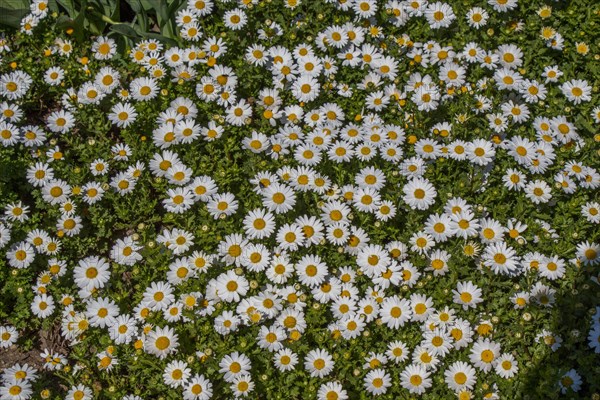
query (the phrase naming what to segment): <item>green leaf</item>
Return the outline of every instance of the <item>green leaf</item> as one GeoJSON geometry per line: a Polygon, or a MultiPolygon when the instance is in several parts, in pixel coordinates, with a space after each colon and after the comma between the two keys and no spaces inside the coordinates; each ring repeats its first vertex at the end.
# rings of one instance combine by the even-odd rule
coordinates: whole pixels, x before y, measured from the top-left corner
{"type": "Polygon", "coordinates": [[[126,0],[127,3],[135,13],[139,15],[144,9],[143,5],[142,5],[140,0],[126,0]]]}
{"type": "Polygon", "coordinates": [[[102,19],[103,15],[101,14],[92,12],[87,14],[87,18],[85,20],[85,24],[87,29],[89,29],[90,33],[94,35],[101,35],[104,31],[107,24],[102,19]]]}
{"type": "Polygon", "coordinates": [[[74,28],[75,24],[73,20],[67,16],[66,15],[62,15],[58,17],[56,24],[56,28],[60,30],[65,30],[68,28],[74,28]]]}
{"type": "Polygon", "coordinates": [[[145,32],[141,30],[139,26],[128,24],[123,23],[119,24],[111,25],[111,32],[119,35],[123,35],[130,38],[134,39],[142,37],[147,38],[155,39],[172,46],[177,45],[177,42],[171,39],[160,34],[154,33],[145,32]]]}
{"type": "Polygon", "coordinates": [[[159,3],[160,3],[160,1],[146,0],[139,0],[139,1],[144,9],[145,11],[155,10],[160,7],[160,4],[157,8],[156,4],[159,3]]]}
{"type": "Polygon", "coordinates": [[[142,32],[147,32],[148,30],[149,23],[149,19],[146,13],[142,12],[137,14],[136,15],[133,22],[142,32]]]}
{"type": "Polygon", "coordinates": [[[25,9],[29,10],[30,4],[31,2],[28,0],[3,0],[2,2],[2,6],[1,8],[5,9],[14,10],[18,10],[25,9]]]}
{"type": "Polygon", "coordinates": [[[67,12],[71,18],[75,18],[77,14],[77,9],[74,0],[57,0],[58,4],[64,8],[67,12]]]}
{"type": "Polygon", "coordinates": [[[173,40],[173,39],[157,33],[148,32],[143,34],[144,37],[158,40],[162,42],[171,46],[175,46],[178,44],[177,41],[173,40]]]}
{"type": "Polygon", "coordinates": [[[74,20],[74,36],[77,41],[80,42],[83,40],[85,31],[84,29],[85,25],[85,19],[87,4],[87,0],[82,0],[81,4],[81,8],[79,13],[74,20]]]}
{"type": "Polygon", "coordinates": [[[594,132],[595,131],[591,124],[589,123],[587,119],[582,116],[578,116],[576,120],[576,123],[580,126],[586,129],[590,134],[594,132]]]}
{"type": "Polygon", "coordinates": [[[113,32],[126,36],[133,38],[138,38],[140,35],[131,25],[123,23],[119,24],[117,24],[111,25],[110,31],[113,32]]]}
{"type": "Polygon", "coordinates": [[[4,25],[13,28],[19,29],[22,18],[26,16],[30,11],[29,7],[30,3],[28,0],[3,0],[0,4],[0,26],[4,25]]]}
{"type": "Polygon", "coordinates": [[[167,13],[172,17],[175,16],[177,12],[181,10],[185,6],[186,2],[185,0],[174,0],[168,7],[167,13]]]}
{"type": "Polygon", "coordinates": [[[27,14],[29,10],[10,10],[0,7],[0,26],[7,26],[13,28],[20,28],[20,23],[23,17],[27,14]]]}
{"type": "Polygon", "coordinates": [[[115,0],[103,0],[104,5],[105,13],[108,17],[114,21],[119,21],[120,19],[120,2],[115,0]]]}
{"type": "Polygon", "coordinates": [[[59,9],[58,5],[57,0],[49,0],[48,5],[50,11],[53,12],[59,12],[59,9]]]}
{"type": "Polygon", "coordinates": [[[140,0],[126,0],[129,5],[136,15],[133,22],[137,26],[138,26],[141,31],[144,32],[148,31],[149,21],[149,17],[140,0]]]}

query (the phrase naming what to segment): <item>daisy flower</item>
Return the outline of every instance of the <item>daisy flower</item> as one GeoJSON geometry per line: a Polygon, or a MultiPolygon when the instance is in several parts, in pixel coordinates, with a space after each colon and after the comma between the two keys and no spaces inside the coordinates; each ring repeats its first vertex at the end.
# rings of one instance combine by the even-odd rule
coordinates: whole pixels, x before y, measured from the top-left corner
{"type": "Polygon", "coordinates": [[[118,239],[111,249],[110,256],[116,263],[123,265],[131,266],[142,260],[141,254],[137,251],[144,248],[138,244],[132,237],[126,237],[123,239],[118,239]]]}
{"type": "Polygon", "coordinates": [[[247,17],[242,9],[235,9],[226,12],[223,17],[224,23],[227,28],[233,30],[240,30],[246,25],[247,21],[247,17]]]}
{"type": "Polygon", "coordinates": [[[241,375],[247,374],[251,369],[251,363],[249,358],[245,354],[237,352],[232,353],[227,355],[222,358],[219,364],[220,369],[219,372],[226,375],[223,376],[226,382],[231,382],[237,377],[241,375]]]}
{"type": "Polygon", "coordinates": [[[225,237],[219,244],[218,250],[223,262],[231,264],[241,265],[241,261],[245,251],[249,243],[247,239],[243,235],[239,234],[232,234],[225,237]]]}
{"type": "Polygon", "coordinates": [[[193,234],[185,230],[175,228],[170,232],[165,235],[159,235],[156,240],[162,243],[176,255],[181,254],[187,252],[192,245],[195,238],[193,234]]]}
{"type": "Polygon", "coordinates": [[[296,263],[296,271],[300,283],[312,287],[319,285],[324,281],[328,271],[327,265],[316,255],[306,255],[296,263]]]}
{"type": "Polygon", "coordinates": [[[323,230],[324,230],[324,226],[320,219],[317,218],[317,217],[304,215],[297,218],[295,222],[301,227],[304,234],[305,239],[307,240],[306,244],[307,246],[320,244],[324,237],[323,230]]]}
{"type": "Polygon", "coordinates": [[[29,219],[29,206],[26,206],[20,201],[16,202],[5,205],[4,210],[5,217],[10,221],[14,221],[23,222],[29,219]]]}
{"type": "Polygon", "coordinates": [[[435,246],[435,242],[431,236],[423,231],[418,231],[413,234],[410,239],[411,249],[413,251],[420,254],[425,254],[435,246]]]}
{"type": "Polygon", "coordinates": [[[284,347],[281,341],[287,338],[287,335],[283,328],[276,326],[269,328],[262,326],[257,338],[258,345],[262,348],[272,352],[279,350],[284,347]]]}
{"type": "Polygon", "coordinates": [[[432,299],[424,295],[418,294],[416,293],[410,296],[410,305],[412,312],[412,320],[415,321],[424,322],[434,311],[432,299]]]}
{"type": "Polygon", "coordinates": [[[451,218],[446,214],[430,214],[425,224],[424,231],[432,237],[435,241],[439,242],[443,242],[447,240],[451,235],[451,218]]]}
{"type": "Polygon", "coordinates": [[[465,390],[471,390],[474,386],[477,380],[476,370],[469,364],[461,361],[457,361],[450,365],[448,369],[444,372],[445,381],[449,388],[455,392],[459,392],[465,390]]]}
{"type": "Polygon", "coordinates": [[[50,131],[57,133],[63,134],[69,132],[74,126],[76,121],[74,116],[71,112],[63,110],[59,110],[51,113],[47,118],[47,126],[50,131]]]}
{"type": "Polygon", "coordinates": [[[437,2],[428,4],[425,10],[424,14],[429,24],[432,29],[437,29],[450,26],[453,21],[456,17],[451,6],[449,4],[440,2],[437,2]]]}
{"type": "Polygon", "coordinates": [[[494,342],[489,339],[480,339],[475,343],[474,343],[469,355],[469,360],[473,363],[475,367],[485,372],[489,372],[495,365],[496,360],[500,355],[501,348],[499,344],[494,342]]]}
{"type": "Polygon", "coordinates": [[[254,390],[254,383],[251,379],[251,376],[248,374],[243,374],[238,376],[231,382],[230,389],[233,391],[236,398],[240,397],[244,397],[248,396],[250,392],[254,390]]]}
{"type": "Polygon", "coordinates": [[[157,311],[166,309],[171,303],[175,301],[175,297],[173,294],[173,287],[169,283],[163,282],[152,282],[149,287],[148,286],[144,292],[143,299],[144,304],[153,311],[157,311]]]}
{"type": "Polygon", "coordinates": [[[591,99],[591,95],[592,87],[585,80],[575,79],[566,82],[562,84],[560,88],[564,96],[570,101],[574,104],[577,105],[583,102],[589,102],[591,99]]]}
{"type": "Polygon", "coordinates": [[[495,11],[502,12],[506,12],[513,9],[517,7],[518,1],[519,0],[488,0],[487,3],[493,7],[495,11]]]}
{"type": "Polygon", "coordinates": [[[194,197],[192,193],[189,189],[183,188],[177,188],[173,189],[168,189],[167,192],[168,198],[163,200],[163,204],[166,210],[173,213],[179,214],[183,213],[191,208],[194,203],[194,197]]]}
{"type": "Polygon", "coordinates": [[[83,259],[79,260],[78,264],[73,271],[73,275],[75,282],[79,288],[89,290],[103,288],[110,278],[110,265],[105,259],[95,256],[90,256],[83,259]]]}
{"type": "Polygon", "coordinates": [[[487,266],[496,274],[503,274],[510,275],[515,273],[520,263],[520,258],[516,256],[516,252],[511,247],[507,246],[505,242],[501,241],[502,242],[493,243],[487,246],[482,257],[483,264],[487,266]]]}
{"type": "Polygon", "coordinates": [[[188,380],[186,382],[183,386],[183,400],[207,400],[212,398],[213,392],[213,387],[211,382],[202,375],[196,374],[188,380]]]}
{"type": "Polygon", "coordinates": [[[373,278],[386,271],[391,261],[391,259],[387,253],[380,245],[366,245],[358,251],[356,258],[356,262],[360,269],[369,277],[373,278]]]}
{"type": "Polygon", "coordinates": [[[437,192],[435,188],[426,178],[417,177],[410,180],[403,188],[404,195],[403,200],[408,204],[411,209],[425,210],[435,203],[435,197],[437,196],[437,192]]]}
{"type": "Polygon", "coordinates": [[[98,297],[100,298],[89,300],[85,314],[88,319],[91,326],[102,328],[111,326],[115,323],[115,319],[119,314],[119,308],[113,300],[106,298],[98,297]]]}
{"type": "Polygon", "coordinates": [[[519,369],[518,364],[513,355],[509,353],[506,353],[496,359],[495,372],[500,376],[505,379],[509,379],[515,376],[519,369]]]}
{"type": "MultiPolygon", "coordinates": [[[[237,331],[238,327],[241,322],[240,318],[235,315],[230,311],[225,311],[215,319],[214,322],[214,328],[216,332],[222,335],[228,335],[233,332],[237,331]]],[[[211,302],[208,306],[199,314],[203,316],[209,315],[213,313],[215,309],[211,302]]]]}
{"type": "Polygon", "coordinates": [[[553,280],[559,279],[563,277],[566,271],[565,262],[557,256],[551,257],[545,257],[543,261],[539,264],[538,271],[540,275],[548,279],[553,280]]]}
{"type": "Polygon", "coordinates": [[[239,302],[242,297],[245,296],[249,289],[249,284],[245,277],[236,275],[233,270],[229,270],[229,271],[219,276],[216,283],[217,285],[218,295],[220,299],[226,302],[239,302]]]}
{"type": "Polygon", "coordinates": [[[135,319],[133,317],[126,315],[120,315],[115,318],[114,323],[109,326],[108,332],[111,339],[115,341],[116,344],[126,344],[131,342],[136,334],[138,330],[135,319]]]}
{"type": "Polygon", "coordinates": [[[155,79],[146,77],[141,77],[135,79],[131,81],[130,86],[130,92],[133,98],[137,101],[148,101],[153,99],[157,96],[159,87],[155,79]]]}
{"type": "Polygon", "coordinates": [[[116,192],[122,196],[132,192],[135,188],[137,182],[129,173],[125,172],[120,172],[111,179],[110,185],[116,192]]]}
{"type": "Polygon", "coordinates": [[[556,64],[553,66],[546,66],[542,75],[545,79],[546,83],[553,82],[557,82],[559,78],[563,76],[563,73],[556,64]]]}
{"type": "Polygon", "coordinates": [[[467,22],[472,28],[478,29],[486,25],[489,18],[489,15],[486,10],[480,7],[473,7],[468,11],[466,15],[467,22]]]}
{"type": "Polygon", "coordinates": [[[189,183],[187,187],[193,195],[195,201],[199,200],[205,202],[209,201],[213,195],[217,194],[218,188],[214,180],[208,176],[204,175],[193,178],[195,179],[189,183]]]}
{"type": "Polygon", "coordinates": [[[6,253],[6,257],[10,266],[14,268],[23,269],[29,267],[33,261],[35,257],[35,251],[33,246],[24,241],[17,244],[11,249],[6,253]]]}
{"type": "Polygon", "coordinates": [[[256,209],[249,212],[244,219],[244,228],[247,236],[251,239],[270,237],[275,229],[275,220],[273,215],[265,209],[256,209]]]}
{"type": "Polygon", "coordinates": [[[521,83],[520,92],[524,98],[527,103],[535,103],[546,98],[547,90],[545,86],[541,84],[534,80],[530,80],[526,79],[521,83]]]}
{"type": "Polygon", "coordinates": [[[48,242],[50,239],[50,237],[46,231],[39,229],[35,229],[33,230],[27,234],[27,242],[35,246],[36,250],[37,250],[41,249],[44,245],[44,243],[48,242]]]}
{"type": "Polygon", "coordinates": [[[410,302],[406,299],[401,299],[396,296],[385,298],[381,305],[379,313],[382,323],[386,324],[388,328],[397,329],[402,326],[411,319],[412,314],[412,310],[410,306],[410,302]]]}
{"type": "Polygon", "coordinates": [[[101,176],[107,174],[109,171],[108,166],[109,168],[109,165],[105,160],[101,159],[97,159],[90,163],[90,172],[95,176],[101,176]]]}
{"type": "Polygon", "coordinates": [[[473,216],[475,215],[470,211],[459,211],[461,212],[452,213],[450,217],[449,232],[454,236],[460,237],[464,239],[468,239],[468,238],[476,235],[480,227],[479,220],[473,216]]]}
{"type": "Polygon", "coordinates": [[[218,219],[222,215],[228,216],[234,214],[237,210],[239,204],[232,193],[226,193],[218,194],[218,193],[212,196],[211,196],[207,203],[207,209],[214,219],[218,219]]]}
{"type": "Polygon", "coordinates": [[[31,304],[31,310],[34,315],[39,318],[44,319],[50,316],[54,312],[55,308],[55,304],[53,298],[44,293],[45,294],[40,294],[35,296],[31,304]]]}
{"type": "Polygon", "coordinates": [[[158,327],[151,331],[146,337],[144,343],[144,350],[148,353],[156,356],[162,359],[166,358],[170,354],[176,352],[179,345],[178,336],[171,327],[167,326],[163,328],[158,327]]]}
{"type": "Polygon", "coordinates": [[[495,149],[493,147],[492,143],[483,139],[477,139],[468,144],[466,149],[468,158],[473,163],[482,166],[484,166],[491,162],[494,158],[496,153],[495,149]]]}
{"type": "Polygon", "coordinates": [[[482,290],[471,282],[467,281],[468,282],[458,282],[457,289],[452,291],[453,295],[453,301],[457,304],[462,305],[463,309],[466,310],[469,308],[476,308],[478,303],[481,303],[483,300],[481,296],[482,294],[482,290]]]}
{"type": "Polygon", "coordinates": [[[33,81],[29,75],[21,71],[14,71],[4,75],[0,75],[0,94],[9,100],[16,100],[24,96],[28,91],[33,81]]]}
{"type": "Polygon", "coordinates": [[[136,121],[137,114],[136,109],[128,103],[118,103],[112,107],[111,112],[108,116],[109,120],[118,127],[125,128],[129,126],[136,121]]]}
{"type": "Polygon", "coordinates": [[[382,394],[386,393],[389,387],[391,387],[392,383],[391,376],[383,369],[379,368],[368,372],[363,379],[364,384],[364,388],[371,394],[376,396],[382,394]]]}
{"type": "MultiPolygon", "coordinates": [[[[506,89],[509,90],[517,90],[522,85],[523,79],[521,75],[517,72],[507,68],[500,68],[495,71],[494,75],[494,79],[498,88],[502,90],[506,89]]],[[[496,59],[499,56],[495,55],[496,59]]],[[[493,68],[493,65],[489,66],[493,68]]],[[[490,56],[491,60],[493,58],[490,56]]],[[[484,56],[484,60],[486,59],[484,56]]]]}
{"type": "Polygon", "coordinates": [[[263,190],[263,203],[269,210],[279,214],[285,213],[293,208],[296,202],[296,196],[294,192],[291,188],[284,184],[274,183],[263,190]]]}
{"type": "Polygon", "coordinates": [[[293,370],[298,362],[298,356],[289,349],[285,348],[280,350],[274,354],[273,358],[276,368],[283,372],[293,370]]]}
{"type": "Polygon", "coordinates": [[[45,143],[46,139],[46,133],[38,127],[29,125],[22,128],[22,135],[21,140],[23,144],[27,147],[36,147],[41,146],[45,143]]]}
{"type": "Polygon", "coordinates": [[[366,186],[378,191],[384,187],[386,182],[386,178],[384,172],[376,168],[372,167],[366,167],[359,171],[359,173],[355,176],[354,180],[356,185],[360,187],[366,186]]]}
{"type": "Polygon", "coordinates": [[[322,378],[330,374],[334,367],[334,362],[332,357],[326,350],[320,349],[311,350],[306,356],[304,360],[304,365],[305,369],[309,372],[311,377],[315,377],[322,378]]]}
{"type": "Polygon", "coordinates": [[[513,44],[505,44],[498,47],[496,51],[499,57],[499,61],[502,66],[506,68],[517,68],[522,65],[522,61],[523,53],[520,48],[513,44]]]}
{"type": "Polygon", "coordinates": [[[99,60],[106,60],[111,58],[115,55],[117,48],[116,43],[113,39],[101,36],[97,38],[92,46],[92,52],[95,58],[99,60]]]}
{"type": "Polygon", "coordinates": [[[417,88],[412,94],[411,99],[417,106],[420,111],[431,111],[437,109],[439,102],[440,94],[435,87],[431,86],[426,86],[424,85],[417,88]]]}
{"type": "Polygon", "coordinates": [[[546,203],[552,198],[551,189],[549,185],[545,181],[541,180],[536,180],[528,183],[524,188],[525,195],[535,204],[546,203]]]}
{"type": "Polygon", "coordinates": [[[600,223],[600,203],[592,201],[593,202],[588,202],[581,207],[581,212],[584,217],[591,223],[595,223],[596,224],[600,223]]]}
{"type": "Polygon", "coordinates": [[[48,84],[52,86],[56,86],[60,84],[63,80],[65,75],[65,72],[62,68],[58,66],[54,66],[45,71],[44,76],[44,81],[48,84]]]}
{"type": "Polygon", "coordinates": [[[38,374],[36,369],[26,364],[22,365],[18,363],[11,367],[4,370],[2,377],[4,381],[8,381],[14,379],[25,381],[33,381],[37,378],[38,374]]]}
{"type": "Polygon", "coordinates": [[[225,118],[227,122],[235,126],[241,126],[246,123],[246,119],[251,118],[252,114],[252,110],[249,104],[247,104],[245,100],[241,100],[241,101],[234,105],[233,105],[226,110],[226,116],[225,118]]]}
{"type": "Polygon", "coordinates": [[[581,376],[577,372],[575,369],[571,369],[564,374],[558,381],[560,389],[562,394],[566,394],[570,389],[574,392],[578,392],[581,388],[582,382],[581,376]]]}
{"type": "Polygon", "coordinates": [[[333,399],[340,400],[347,400],[348,396],[347,391],[343,389],[343,386],[338,382],[328,382],[321,385],[317,393],[317,400],[329,400],[333,399]]]}
{"type": "Polygon", "coordinates": [[[23,115],[23,112],[19,106],[15,104],[10,104],[7,102],[2,102],[0,105],[0,118],[9,121],[7,122],[12,122],[16,123],[20,121],[23,115]]]}
{"type": "Polygon", "coordinates": [[[407,366],[400,375],[400,382],[403,388],[407,389],[410,393],[417,394],[421,394],[426,393],[427,389],[431,387],[432,383],[430,376],[425,367],[416,364],[412,364],[407,366]]]}
{"type": "Polygon", "coordinates": [[[481,220],[479,233],[480,239],[485,243],[492,243],[496,242],[501,241],[504,234],[506,230],[499,222],[491,218],[486,218],[481,220]]]}
{"type": "Polygon", "coordinates": [[[529,305],[529,293],[527,292],[516,292],[511,298],[511,300],[514,304],[514,308],[516,309],[520,309],[524,308],[528,303],[529,305]]]}
{"type": "Polygon", "coordinates": [[[255,272],[261,272],[268,266],[271,255],[269,249],[265,246],[261,244],[252,244],[252,243],[247,246],[243,252],[241,261],[241,265],[245,267],[250,271],[255,272]]]}
{"type": "Polygon", "coordinates": [[[409,354],[408,348],[406,344],[401,341],[397,340],[389,343],[387,346],[386,357],[387,355],[388,359],[394,361],[396,364],[404,361],[408,358],[409,354]]]}

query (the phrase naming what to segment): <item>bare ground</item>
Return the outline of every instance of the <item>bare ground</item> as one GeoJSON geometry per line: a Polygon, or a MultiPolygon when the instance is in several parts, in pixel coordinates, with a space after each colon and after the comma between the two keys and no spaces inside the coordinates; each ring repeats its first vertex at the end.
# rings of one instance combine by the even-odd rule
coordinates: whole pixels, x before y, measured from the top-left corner
{"type": "Polygon", "coordinates": [[[7,349],[0,349],[0,371],[10,367],[17,363],[22,364],[27,364],[41,370],[43,367],[44,362],[40,355],[45,349],[59,353],[66,357],[69,353],[69,349],[66,343],[60,334],[60,325],[56,324],[49,330],[40,330],[35,334],[34,347],[30,350],[25,352],[16,345],[11,346],[7,349]]]}

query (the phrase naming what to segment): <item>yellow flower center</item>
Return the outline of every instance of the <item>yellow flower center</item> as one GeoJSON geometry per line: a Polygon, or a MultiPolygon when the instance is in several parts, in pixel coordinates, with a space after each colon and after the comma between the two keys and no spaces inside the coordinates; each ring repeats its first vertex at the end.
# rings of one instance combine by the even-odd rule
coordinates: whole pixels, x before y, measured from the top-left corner
{"type": "Polygon", "coordinates": [[[161,336],[155,340],[155,345],[160,351],[163,351],[169,347],[171,342],[169,338],[165,336],[161,336]]]}

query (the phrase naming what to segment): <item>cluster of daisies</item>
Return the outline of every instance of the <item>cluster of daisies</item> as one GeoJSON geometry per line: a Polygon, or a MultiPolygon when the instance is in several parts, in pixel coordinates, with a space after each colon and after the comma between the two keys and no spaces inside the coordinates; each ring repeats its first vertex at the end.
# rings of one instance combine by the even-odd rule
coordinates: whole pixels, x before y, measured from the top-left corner
{"type": "MultiPolygon", "coordinates": [[[[60,320],[60,334],[70,347],[87,346],[91,332],[111,343],[95,353],[88,367],[53,349],[45,349],[38,360],[45,372],[112,374],[147,354],[163,371],[163,382],[187,400],[217,398],[220,389],[237,398],[256,394],[260,380],[267,380],[254,356],[237,346],[216,353],[217,341],[251,333],[255,344],[280,374],[302,371],[318,381],[317,399],[347,399],[359,390],[375,396],[405,391],[412,394],[451,393],[461,399],[500,397],[497,381],[515,379],[523,368],[517,348],[494,335],[500,322],[489,308],[483,276],[508,283],[507,304],[529,322],[532,310],[551,310],[567,273],[600,265],[600,245],[584,236],[568,254],[542,251],[535,245],[561,237],[551,224],[535,215],[502,216],[478,203],[479,193],[503,190],[531,208],[551,213],[553,205],[581,197],[579,217],[594,230],[600,222],[600,205],[592,196],[600,186],[600,175],[591,159],[577,160],[593,140],[570,112],[572,107],[586,109],[586,118],[600,124],[600,107],[593,108],[592,84],[555,64],[525,69],[525,49],[510,43],[487,48],[475,41],[456,47],[433,40],[418,42],[402,31],[414,20],[424,20],[430,30],[442,32],[462,19],[475,32],[519,7],[517,0],[491,0],[458,16],[450,3],[425,1],[327,0],[341,20],[285,46],[286,27],[256,15],[257,0],[239,2],[198,0],[176,13],[181,45],[168,47],[156,40],[142,40],[126,54],[118,54],[114,38],[94,37],[78,70],[66,65],[81,54],[67,34],[57,37],[44,53],[56,63],[36,76],[15,65],[3,66],[0,76],[0,143],[2,150],[27,157],[26,183],[33,195],[4,202],[0,226],[0,248],[13,275],[32,271],[30,313],[36,320],[60,320]],[[73,257],[62,248],[81,237],[90,213],[120,199],[135,198],[149,181],[163,184],[155,213],[172,215],[171,221],[204,212],[203,232],[221,222],[215,248],[204,246],[195,230],[172,223],[160,225],[148,240],[135,233],[110,238],[110,250],[73,257]],[[260,171],[249,173],[245,194],[198,169],[192,155],[234,137],[245,159],[262,160],[260,171]],[[121,139],[149,125],[150,153],[139,151],[140,142],[117,140],[102,155],[87,141],[94,158],[72,161],[67,139],[84,127],[83,116],[98,110],[121,139]],[[170,257],[155,279],[132,294],[127,304],[112,296],[111,286],[122,277],[113,270],[133,271],[150,262],[155,246],[170,257]],[[441,164],[482,178],[470,197],[451,194],[434,171],[441,164]],[[348,376],[358,380],[355,388],[340,373],[351,353],[335,352],[340,347],[380,334],[392,339],[375,341],[348,376]],[[41,124],[28,117],[28,97],[37,86],[61,93],[41,124]],[[199,350],[183,346],[182,328],[206,320],[214,341],[199,350]],[[271,82],[248,97],[234,65],[243,62],[271,82]],[[378,236],[377,230],[404,221],[409,214],[420,223],[402,238],[378,236]],[[208,22],[238,36],[257,31],[257,40],[242,48],[226,34],[214,35],[203,30],[208,22]],[[563,115],[542,113],[551,97],[569,104],[563,115]],[[456,102],[463,112],[443,120],[432,117],[456,102]],[[434,294],[427,282],[444,282],[444,299],[434,294]],[[75,166],[86,181],[74,183],[67,171],[75,166]],[[464,125],[474,117],[482,121],[476,130],[465,132],[464,125]],[[328,316],[322,324],[310,318],[315,312],[328,316]],[[328,337],[322,342],[310,341],[316,331],[328,337]],[[215,373],[202,368],[214,359],[215,373]],[[138,351],[133,360],[124,348],[138,351]],[[458,268],[467,260],[470,271],[458,268]]],[[[28,364],[16,364],[2,372],[1,398],[21,400],[33,397],[32,384],[42,373],[28,364]]],[[[29,36],[49,16],[47,0],[34,0],[20,31],[29,36]]],[[[563,393],[578,392],[585,383],[576,369],[561,370],[556,385],[563,393]]],[[[557,352],[564,339],[547,324],[536,332],[535,341],[557,352]]],[[[538,40],[560,56],[565,40],[554,28],[544,26],[538,40]]],[[[0,348],[9,351],[19,344],[19,331],[10,323],[0,325],[0,348]]],[[[595,308],[587,339],[590,350],[600,354],[600,312],[595,308]]],[[[97,393],[84,382],[69,387],[66,399],[92,399],[97,393]]],[[[13,53],[8,41],[0,38],[0,58],[5,65],[13,53]]],[[[542,21],[552,17],[552,7],[542,6],[537,12],[542,21]]],[[[284,0],[286,12],[296,12],[302,1],[284,0]]],[[[590,48],[585,42],[576,42],[576,53],[585,57],[590,48]]],[[[129,393],[122,400],[142,400],[141,393],[129,393]]],[[[293,23],[299,28],[309,23],[301,18],[293,23]]]]}

